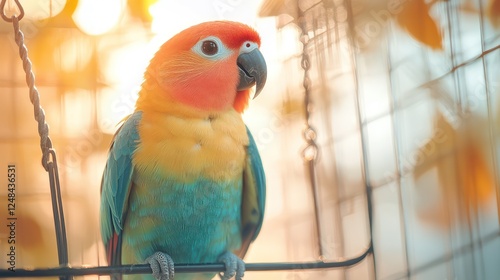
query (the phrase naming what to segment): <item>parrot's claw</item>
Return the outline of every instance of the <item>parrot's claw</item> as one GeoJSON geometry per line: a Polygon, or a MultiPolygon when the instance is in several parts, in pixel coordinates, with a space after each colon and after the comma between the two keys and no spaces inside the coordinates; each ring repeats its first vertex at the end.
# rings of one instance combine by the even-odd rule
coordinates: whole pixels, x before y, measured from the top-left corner
{"type": "Polygon", "coordinates": [[[149,263],[153,273],[153,277],[157,280],[173,280],[174,276],[174,262],[170,256],[161,252],[155,252],[154,254],[146,259],[146,262],[149,263]]]}
{"type": "Polygon", "coordinates": [[[235,276],[235,280],[242,280],[245,270],[245,264],[242,260],[232,253],[230,252],[225,252],[219,259],[219,261],[225,264],[226,269],[224,273],[220,273],[221,280],[228,280],[235,276]]]}

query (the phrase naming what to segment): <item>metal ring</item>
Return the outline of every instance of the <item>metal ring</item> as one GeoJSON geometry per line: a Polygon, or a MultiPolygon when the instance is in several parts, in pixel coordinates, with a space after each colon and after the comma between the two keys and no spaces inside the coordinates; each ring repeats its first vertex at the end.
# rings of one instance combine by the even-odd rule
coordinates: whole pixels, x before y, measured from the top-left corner
{"type": "MultiPolygon", "coordinates": [[[[5,9],[6,1],[8,0],[2,0],[0,3],[0,10],[1,10],[0,14],[3,20],[10,23],[13,22],[13,18],[17,16],[13,15],[10,19],[5,13],[5,9]]],[[[24,16],[24,10],[22,6],[19,1],[20,0],[14,0],[20,12],[20,13],[17,17],[18,20],[21,20],[24,16]]]]}

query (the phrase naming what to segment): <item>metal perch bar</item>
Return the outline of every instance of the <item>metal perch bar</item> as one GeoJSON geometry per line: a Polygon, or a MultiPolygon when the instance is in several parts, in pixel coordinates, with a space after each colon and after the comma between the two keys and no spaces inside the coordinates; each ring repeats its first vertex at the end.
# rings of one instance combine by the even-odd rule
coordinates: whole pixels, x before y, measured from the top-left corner
{"type": "MultiPolygon", "coordinates": [[[[5,269],[0,270],[0,278],[7,277],[11,278],[32,277],[76,276],[92,275],[131,274],[149,274],[152,272],[149,264],[142,264],[138,265],[106,266],[73,268],[69,267],[36,269],[17,269],[13,272],[5,269]]],[[[323,269],[345,267],[356,265],[367,257],[373,250],[371,245],[364,253],[356,257],[347,260],[335,262],[300,262],[260,263],[250,263],[246,264],[246,271],[269,271],[292,270],[300,270],[323,269]]],[[[177,264],[175,267],[175,273],[200,272],[223,272],[225,268],[223,264],[177,264]]]]}

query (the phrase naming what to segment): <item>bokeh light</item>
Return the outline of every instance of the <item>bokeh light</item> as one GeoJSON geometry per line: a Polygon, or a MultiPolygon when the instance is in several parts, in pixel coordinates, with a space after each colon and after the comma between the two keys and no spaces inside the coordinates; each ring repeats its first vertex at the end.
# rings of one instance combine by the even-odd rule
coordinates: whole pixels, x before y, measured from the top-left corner
{"type": "Polygon", "coordinates": [[[123,15],[126,5],[126,0],[109,0],[105,1],[95,0],[79,0],[78,5],[73,15],[73,19],[80,30],[90,35],[101,35],[107,33],[116,26],[123,15]]]}

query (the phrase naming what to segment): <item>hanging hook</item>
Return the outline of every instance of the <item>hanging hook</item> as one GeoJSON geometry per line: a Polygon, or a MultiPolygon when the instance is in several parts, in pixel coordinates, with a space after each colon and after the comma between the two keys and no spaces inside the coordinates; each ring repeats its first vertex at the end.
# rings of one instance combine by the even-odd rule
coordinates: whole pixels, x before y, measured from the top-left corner
{"type": "MultiPolygon", "coordinates": [[[[14,14],[10,19],[6,14],[5,11],[5,7],[7,0],[1,0],[0,5],[0,14],[3,20],[10,23],[13,22],[13,17],[16,17],[14,14]]],[[[24,10],[22,6],[19,1],[20,0],[14,0],[14,1],[18,8],[20,13],[19,14],[17,17],[20,21],[24,16],[24,10]]]]}

